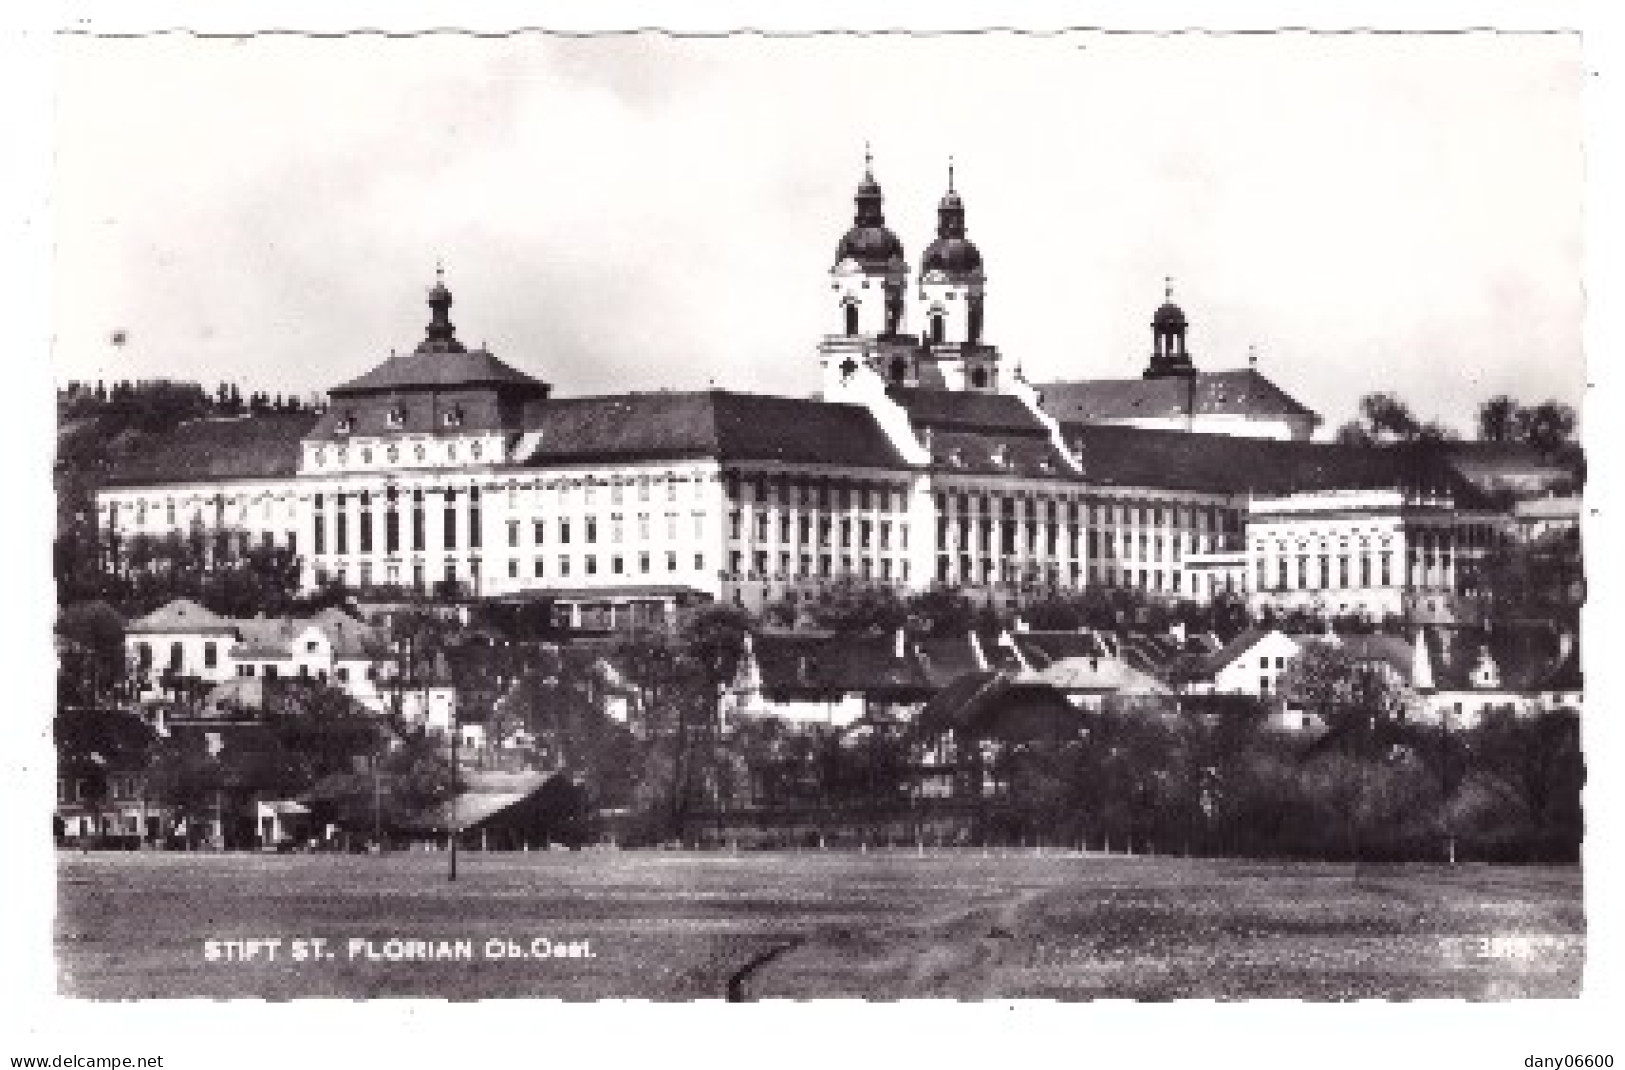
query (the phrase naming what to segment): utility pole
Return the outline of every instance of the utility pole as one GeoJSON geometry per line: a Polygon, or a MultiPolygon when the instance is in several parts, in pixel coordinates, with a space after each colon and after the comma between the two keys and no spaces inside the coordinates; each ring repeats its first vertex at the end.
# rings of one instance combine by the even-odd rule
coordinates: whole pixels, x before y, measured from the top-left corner
{"type": "Polygon", "coordinates": [[[454,693],[451,704],[451,795],[448,818],[450,845],[450,861],[448,881],[455,882],[457,878],[457,809],[459,773],[458,764],[459,730],[458,704],[454,693]]]}

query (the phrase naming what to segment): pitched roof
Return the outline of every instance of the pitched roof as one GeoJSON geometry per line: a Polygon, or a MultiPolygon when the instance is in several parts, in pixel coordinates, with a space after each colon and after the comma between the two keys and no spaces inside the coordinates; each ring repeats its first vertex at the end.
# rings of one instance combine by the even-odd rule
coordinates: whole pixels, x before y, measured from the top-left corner
{"type": "Polygon", "coordinates": [[[982,666],[977,662],[969,634],[962,636],[918,639],[913,643],[917,662],[927,681],[934,687],[943,687],[959,677],[982,670],[982,666]]]}
{"type": "Polygon", "coordinates": [[[1209,679],[1249,652],[1262,640],[1273,633],[1276,629],[1248,626],[1218,651],[1204,658],[1201,667],[1209,679]]]}
{"type": "Polygon", "coordinates": [[[232,418],[206,419],[186,423],[165,434],[143,437],[126,453],[113,459],[105,481],[110,485],[141,485],[290,477],[297,473],[302,439],[310,432],[319,417],[313,412],[232,418]]]}
{"type": "Polygon", "coordinates": [[[1136,669],[1121,659],[1073,656],[1059,660],[1038,671],[1023,675],[1021,679],[1048,684],[1062,691],[1141,695],[1170,693],[1170,688],[1154,676],[1136,669]]]}
{"type": "Polygon", "coordinates": [[[1012,633],[1012,638],[1029,664],[1036,670],[1041,670],[1063,659],[1107,656],[1107,651],[1097,636],[1091,631],[1024,631],[1012,633]]]}
{"type": "Polygon", "coordinates": [[[393,355],[364,374],[330,389],[329,394],[334,397],[387,391],[433,389],[441,390],[476,387],[497,388],[530,394],[548,392],[549,385],[516,369],[483,350],[456,352],[410,352],[393,355]]]}
{"type": "Polygon", "coordinates": [[[183,634],[234,633],[238,622],[229,618],[221,617],[190,599],[175,599],[146,615],[130,622],[126,629],[126,634],[146,634],[179,633],[183,634]]]}
{"type": "Polygon", "coordinates": [[[533,464],[713,456],[722,460],[761,460],[870,467],[907,467],[885,433],[865,406],[713,390],[702,392],[662,392],[545,400],[526,405],[523,426],[539,440],[525,462],[533,464]]]}
{"type": "MultiPolygon", "coordinates": [[[[1411,682],[1415,656],[1414,647],[1410,641],[1396,636],[1380,635],[1349,635],[1338,637],[1337,643],[1355,661],[1361,663],[1385,663],[1395,670],[1401,680],[1411,682]]],[[[1317,637],[1313,641],[1325,641],[1317,637]]]]}
{"type": "Polygon", "coordinates": [[[1193,381],[1182,378],[1142,379],[1102,379],[1054,382],[1038,385],[1044,409],[1062,421],[1092,421],[1182,417],[1191,412],[1198,416],[1309,417],[1319,423],[1319,417],[1259,372],[1250,368],[1197,373],[1193,381]]]}
{"type": "Polygon", "coordinates": [[[837,635],[798,633],[765,633],[753,638],[753,646],[760,671],[763,692],[767,695],[805,693],[927,693],[934,687],[909,646],[901,659],[896,656],[895,635],[837,635]]]}
{"type": "Polygon", "coordinates": [[[1015,680],[1007,673],[988,671],[967,674],[954,681],[931,698],[921,710],[918,721],[921,728],[930,731],[955,731],[977,738],[996,738],[1021,741],[1074,734],[1083,725],[1084,715],[1072,705],[1057,688],[1043,682],[1015,680]]]}
{"type": "Polygon", "coordinates": [[[1045,436],[1048,431],[1021,400],[1013,395],[893,386],[888,388],[887,395],[904,408],[915,426],[937,430],[954,429],[965,431],[999,430],[1045,436]]]}
{"type": "Polygon", "coordinates": [[[948,472],[980,473],[1033,478],[1058,478],[1068,476],[1074,471],[1049,438],[997,431],[975,432],[953,431],[929,431],[927,439],[933,467],[948,472]]]}
{"type": "Polygon", "coordinates": [[[1417,455],[1399,447],[1370,447],[1308,441],[1286,441],[1101,424],[1063,424],[1063,437],[1080,457],[1084,480],[1106,485],[1167,488],[1221,494],[1285,494],[1309,491],[1390,488],[1415,482],[1419,475],[1451,491],[1459,506],[1476,506],[1484,496],[1439,456],[1417,455]]]}

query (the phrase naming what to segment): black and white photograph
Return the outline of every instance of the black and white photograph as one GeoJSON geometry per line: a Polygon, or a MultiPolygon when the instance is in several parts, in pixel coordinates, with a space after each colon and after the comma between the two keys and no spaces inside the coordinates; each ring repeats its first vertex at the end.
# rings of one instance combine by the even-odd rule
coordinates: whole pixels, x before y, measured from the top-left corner
{"type": "MultiPolygon", "coordinates": [[[[1272,1001],[1564,1006],[1586,998],[1596,780],[1590,721],[1610,713],[1586,685],[1598,600],[1588,596],[1601,412],[1587,394],[1588,203],[1587,37],[1571,27],[1469,32],[1012,30],[746,32],[112,33],[64,25],[53,34],[49,136],[49,518],[38,517],[40,689],[12,715],[38,736],[56,794],[22,802],[29,867],[47,874],[53,997],[136,1012],[152,1001],[972,1002],[1069,1004],[1272,1001]]],[[[1528,1047],[1504,1065],[1608,1067],[1615,1052],[1528,1047]]]]}

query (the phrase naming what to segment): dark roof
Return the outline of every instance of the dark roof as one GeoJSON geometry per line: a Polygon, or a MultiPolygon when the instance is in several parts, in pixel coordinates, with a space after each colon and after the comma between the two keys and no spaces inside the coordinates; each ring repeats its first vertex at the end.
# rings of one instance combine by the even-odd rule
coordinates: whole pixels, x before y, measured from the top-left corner
{"type": "Polygon", "coordinates": [[[1076,735],[1086,719],[1057,688],[1043,683],[1015,682],[1005,673],[989,671],[966,674],[945,687],[923,706],[917,722],[923,731],[953,731],[975,738],[995,738],[1018,741],[1076,735]]]}
{"type": "Polygon", "coordinates": [[[1193,408],[1196,415],[1224,415],[1313,417],[1318,423],[1318,416],[1253,368],[1197,373],[1194,380],[1182,378],[1141,379],[1105,379],[1055,382],[1038,385],[1044,408],[1061,421],[1104,421],[1183,416],[1193,408]]]}
{"type": "Polygon", "coordinates": [[[1041,436],[1047,434],[1046,428],[1020,399],[1012,395],[925,388],[892,386],[887,389],[888,396],[906,410],[915,427],[937,430],[952,429],[968,431],[996,430],[1041,436]]]}
{"type": "MultiPolygon", "coordinates": [[[[1204,657],[1200,655],[1200,671],[1203,679],[1210,679],[1253,648],[1257,643],[1269,635],[1274,629],[1251,626],[1246,628],[1216,653],[1204,657]]],[[[1183,665],[1194,667],[1193,663],[1187,662],[1183,665]]]]}
{"type": "Polygon", "coordinates": [[[673,457],[715,457],[721,460],[757,460],[888,468],[908,467],[867,408],[857,405],[712,390],[704,392],[659,392],[536,401],[527,406],[523,426],[540,440],[525,462],[534,465],[613,459],[628,460],[673,457]]]}
{"type": "Polygon", "coordinates": [[[1441,456],[1417,459],[1402,447],[1373,447],[1309,441],[1287,441],[1112,425],[1063,423],[1063,438],[1082,461],[1082,479],[1096,484],[1163,488],[1223,494],[1284,494],[1303,491],[1390,488],[1414,483],[1419,473],[1455,495],[1458,507],[1480,506],[1483,496],[1441,456]]]}
{"type": "Polygon", "coordinates": [[[545,394],[550,388],[547,384],[512,367],[483,350],[459,352],[415,352],[393,355],[364,374],[330,389],[329,394],[335,398],[347,395],[410,389],[454,389],[472,387],[499,387],[529,394],[545,394]]]}
{"type": "Polygon", "coordinates": [[[983,670],[977,661],[968,635],[938,638],[923,638],[915,641],[916,656],[922,672],[932,685],[939,688],[962,676],[983,670]]]}
{"type": "Polygon", "coordinates": [[[185,423],[168,433],[145,438],[127,454],[113,461],[106,482],[111,485],[134,485],[286,477],[297,474],[301,442],[318,420],[314,412],[233,418],[205,419],[185,423]]]}
{"type": "Polygon", "coordinates": [[[1020,433],[947,431],[934,431],[929,434],[928,441],[933,467],[949,472],[981,473],[1038,478],[1070,476],[1074,470],[1048,437],[1035,437],[1020,433]]]}
{"type": "Polygon", "coordinates": [[[856,692],[918,695],[923,698],[934,686],[908,646],[902,658],[896,657],[895,634],[846,636],[811,634],[765,633],[752,639],[764,693],[771,696],[796,693],[843,694],[856,692]]]}

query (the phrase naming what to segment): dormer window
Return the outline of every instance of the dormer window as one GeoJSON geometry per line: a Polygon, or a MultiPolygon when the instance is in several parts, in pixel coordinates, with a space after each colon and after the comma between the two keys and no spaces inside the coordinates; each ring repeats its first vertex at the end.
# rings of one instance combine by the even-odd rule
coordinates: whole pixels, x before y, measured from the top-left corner
{"type": "Polygon", "coordinates": [[[338,420],[335,427],[336,432],[340,434],[349,434],[354,428],[354,416],[352,412],[347,411],[338,420]]]}
{"type": "Polygon", "coordinates": [[[461,406],[454,406],[453,408],[444,413],[443,420],[444,426],[453,428],[462,426],[463,420],[463,411],[461,406]]]}
{"type": "Polygon", "coordinates": [[[386,423],[389,428],[398,429],[404,425],[405,417],[405,410],[403,406],[398,405],[391,408],[386,415],[386,423]]]}
{"type": "Polygon", "coordinates": [[[994,447],[991,454],[991,460],[994,465],[1000,467],[1007,467],[1009,462],[1006,447],[1002,444],[994,447]]]}
{"type": "Polygon", "coordinates": [[[948,461],[951,466],[957,468],[964,467],[964,459],[963,452],[957,448],[950,451],[948,457],[948,461]]]}

